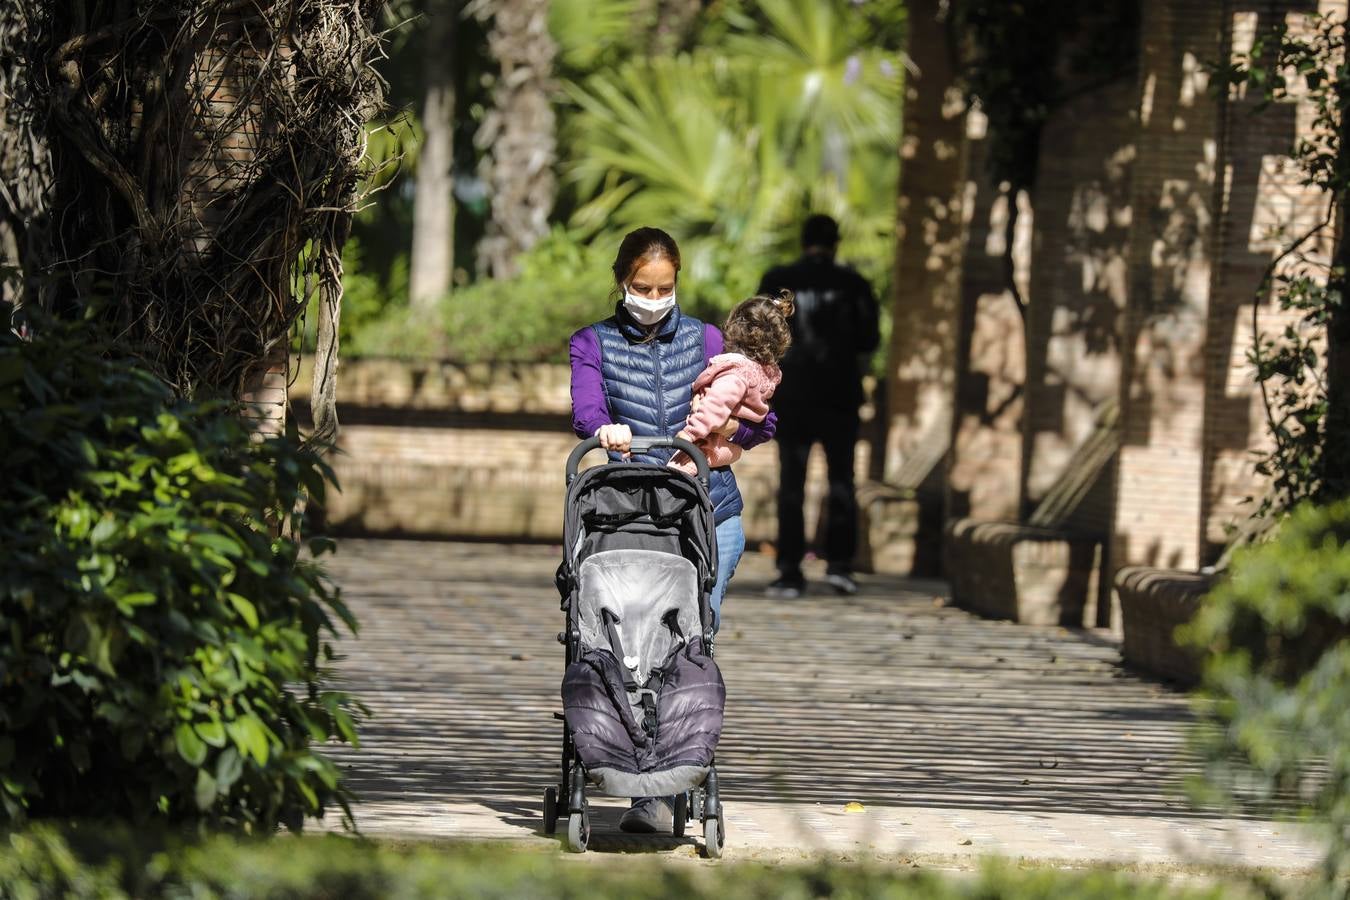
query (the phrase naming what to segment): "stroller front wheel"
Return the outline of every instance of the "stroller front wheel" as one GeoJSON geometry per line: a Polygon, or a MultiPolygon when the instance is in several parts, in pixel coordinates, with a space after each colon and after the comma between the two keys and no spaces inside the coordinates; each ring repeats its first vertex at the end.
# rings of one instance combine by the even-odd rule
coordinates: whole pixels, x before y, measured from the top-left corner
{"type": "Polygon", "coordinates": [[[708,859],[718,859],[722,858],[725,839],[725,830],[720,809],[715,816],[710,816],[704,820],[704,849],[708,859]]]}
{"type": "Polygon", "coordinates": [[[588,812],[570,813],[568,820],[568,848],[571,852],[578,853],[586,852],[590,834],[590,825],[588,812]]]}

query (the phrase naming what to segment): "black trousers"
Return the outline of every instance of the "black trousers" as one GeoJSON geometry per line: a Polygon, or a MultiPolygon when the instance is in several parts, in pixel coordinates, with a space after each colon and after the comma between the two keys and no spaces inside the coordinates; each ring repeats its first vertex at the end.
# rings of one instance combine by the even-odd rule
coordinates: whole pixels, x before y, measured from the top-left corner
{"type": "Polygon", "coordinates": [[[829,573],[850,573],[858,542],[858,510],[854,487],[854,452],[859,433],[859,420],[857,414],[823,413],[802,413],[782,411],[779,416],[779,427],[775,438],[780,453],[780,478],[777,502],[778,516],[777,566],[782,576],[798,576],[806,548],[803,511],[807,463],[812,446],[819,442],[823,447],[827,463],[828,488],[823,549],[829,573]]]}

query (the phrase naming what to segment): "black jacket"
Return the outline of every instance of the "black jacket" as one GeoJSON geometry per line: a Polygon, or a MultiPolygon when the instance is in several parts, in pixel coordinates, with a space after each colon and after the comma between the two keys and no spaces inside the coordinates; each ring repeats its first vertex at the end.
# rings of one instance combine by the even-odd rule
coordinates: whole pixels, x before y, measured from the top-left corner
{"type": "Polygon", "coordinates": [[[760,285],[759,293],[772,293],[786,287],[795,293],[796,312],[790,320],[793,343],[781,364],[783,378],[774,398],[774,408],[807,411],[813,408],[855,408],[863,402],[862,379],[864,358],[876,350],[879,340],[877,301],[868,282],[853,269],[836,263],[826,255],[810,254],[789,265],[776,267],[765,274],[760,285]]]}

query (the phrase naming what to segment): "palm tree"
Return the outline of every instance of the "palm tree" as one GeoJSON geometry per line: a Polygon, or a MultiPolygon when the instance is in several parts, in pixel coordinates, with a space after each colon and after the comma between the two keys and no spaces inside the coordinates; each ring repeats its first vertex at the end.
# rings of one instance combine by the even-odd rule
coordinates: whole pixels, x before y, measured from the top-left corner
{"type": "Polygon", "coordinates": [[[422,133],[416,176],[409,283],[411,306],[425,308],[450,291],[454,267],[454,213],[453,180],[455,105],[454,56],[453,50],[456,26],[462,4],[457,0],[430,0],[425,16],[425,37],[423,75],[425,93],[421,118],[422,133]]]}
{"type": "Polygon", "coordinates": [[[499,69],[492,90],[492,102],[474,141],[484,153],[479,171],[487,186],[491,210],[486,233],[478,248],[478,270],[495,278],[509,278],[519,270],[515,259],[549,231],[548,218],[555,202],[556,122],[552,105],[554,60],[557,48],[548,28],[549,0],[477,0],[471,8],[474,14],[491,21],[487,46],[499,69]]]}
{"type": "Polygon", "coordinates": [[[760,5],[765,21],[737,20],[738,32],[723,45],[674,58],[637,58],[623,66],[564,86],[575,112],[567,121],[569,144],[588,148],[586,153],[564,167],[564,178],[579,202],[570,223],[587,235],[661,221],[680,234],[686,260],[686,294],[716,307],[755,287],[765,255],[784,256],[793,250],[796,223],[809,208],[831,212],[845,225],[850,251],[876,262],[874,274],[884,276],[892,249],[894,208],[876,184],[895,179],[899,100],[898,56],[873,47],[871,31],[846,1],[768,0],[760,5]],[[651,122],[664,123],[660,136],[649,136],[651,122]]]}

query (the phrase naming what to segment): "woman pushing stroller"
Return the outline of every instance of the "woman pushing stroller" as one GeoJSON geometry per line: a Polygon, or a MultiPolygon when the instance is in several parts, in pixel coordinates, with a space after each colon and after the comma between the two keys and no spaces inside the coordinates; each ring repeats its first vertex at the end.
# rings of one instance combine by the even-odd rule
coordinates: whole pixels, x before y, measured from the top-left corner
{"type": "MultiPolygon", "coordinates": [[[[721,331],[681,312],[675,297],[681,256],[674,240],[659,228],[642,228],[628,234],[621,243],[612,271],[620,298],[612,316],[577,331],[570,339],[571,387],[574,432],[581,438],[597,437],[605,450],[628,457],[633,436],[674,436],[689,426],[694,382],[726,349],[721,331]]],[[[716,581],[709,598],[715,623],[719,621],[721,601],[743,551],[745,539],[740,517],[744,505],[731,469],[724,464],[711,472],[709,492],[713,507],[718,563],[716,581]]],[[[759,421],[731,416],[719,424],[701,416],[710,436],[715,432],[730,448],[748,449],[772,438],[777,419],[770,411],[759,421]]],[[[673,817],[669,806],[662,798],[637,798],[620,823],[624,831],[647,833],[668,830],[673,817]]],[[[666,464],[672,451],[655,448],[637,457],[641,461],[666,464]]]]}

